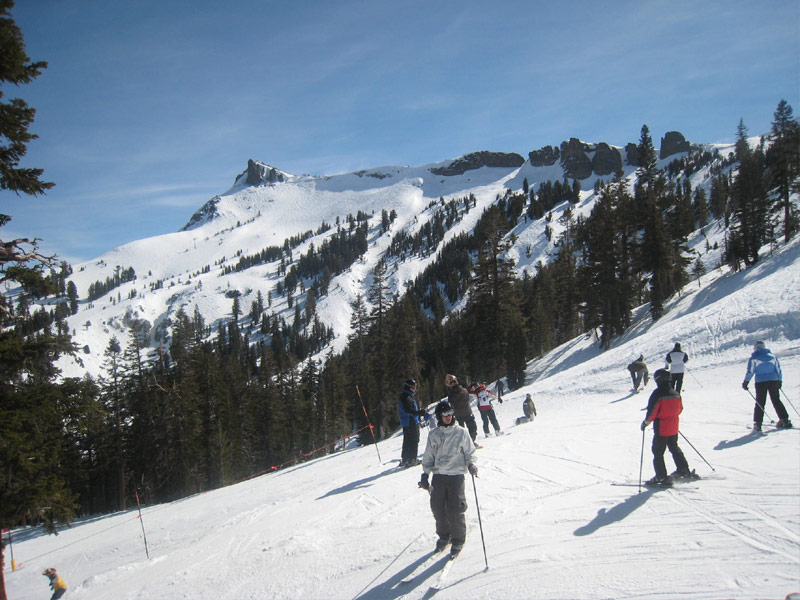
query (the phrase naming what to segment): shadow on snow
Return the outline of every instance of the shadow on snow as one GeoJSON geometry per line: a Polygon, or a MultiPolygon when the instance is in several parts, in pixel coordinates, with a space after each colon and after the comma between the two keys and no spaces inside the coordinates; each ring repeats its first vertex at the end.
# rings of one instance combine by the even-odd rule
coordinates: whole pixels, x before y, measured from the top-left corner
{"type": "Polygon", "coordinates": [[[574,531],[574,535],[579,536],[591,535],[601,528],[623,520],[644,504],[657,490],[648,488],[639,493],[631,496],[624,501],[608,510],[602,507],[592,521],[574,531]]]}

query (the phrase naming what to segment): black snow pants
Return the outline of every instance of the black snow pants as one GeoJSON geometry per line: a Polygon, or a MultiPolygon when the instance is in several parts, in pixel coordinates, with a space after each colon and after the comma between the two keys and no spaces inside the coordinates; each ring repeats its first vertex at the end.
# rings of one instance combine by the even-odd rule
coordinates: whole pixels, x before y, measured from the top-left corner
{"type": "Polygon", "coordinates": [[[666,436],[654,435],[652,447],[653,458],[653,462],[656,478],[661,479],[667,475],[667,471],[664,458],[665,449],[669,448],[677,470],[683,472],[688,472],[689,468],[688,463],[682,451],[678,445],[678,434],[671,436],[666,436]]]}
{"type": "Polygon", "coordinates": [[[474,444],[477,436],[477,426],[476,421],[474,415],[470,413],[467,417],[460,417],[456,416],[456,420],[459,425],[467,428],[467,429],[474,444]]]}
{"type": "Polygon", "coordinates": [[[498,432],[500,431],[500,427],[496,418],[494,410],[490,408],[489,410],[479,411],[482,419],[483,425],[483,429],[484,433],[488,436],[489,432],[489,425],[490,421],[495,431],[498,432]]]}
{"type": "Polygon", "coordinates": [[[756,405],[754,409],[754,422],[761,426],[763,419],[767,393],[769,393],[770,399],[779,419],[789,421],[789,416],[787,411],[780,399],[779,393],[778,380],[771,380],[773,381],[755,382],[755,391],[756,405]]]}
{"type": "Polygon", "coordinates": [[[417,458],[419,441],[420,437],[419,427],[416,423],[412,423],[409,427],[403,427],[403,442],[401,456],[401,461],[404,462],[410,461],[417,458]]]}

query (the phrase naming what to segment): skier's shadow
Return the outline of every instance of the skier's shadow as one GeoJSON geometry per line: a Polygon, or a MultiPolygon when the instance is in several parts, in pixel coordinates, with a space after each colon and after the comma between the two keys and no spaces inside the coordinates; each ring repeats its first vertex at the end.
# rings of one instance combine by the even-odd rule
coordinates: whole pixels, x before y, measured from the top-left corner
{"type": "Polygon", "coordinates": [[[637,509],[644,505],[647,500],[658,490],[648,488],[639,493],[631,496],[621,503],[608,510],[601,508],[591,522],[577,529],[573,532],[575,536],[584,536],[593,534],[602,527],[621,521],[626,518],[637,509]]]}
{"type": "Polygon", "coordinates": [[[615,403],[623,401],[628,399],[634,396],[639,395],[635,392],[629,392],[627,395],[617,399],[610,402],[608,403],[615,403]]]}
{"type": "MultiPolygon", "coordinates": [[[[449,554],[445,553],[442,558],[432,564],[424,571],[416,576],[412,582],[404,583],[403,578],[409,575],[425,561],[431,555],[424,555],[398,572],[382,583],[373,588],[360,592],[352,600],[392,600],[404,597],[411,591],[424,582],[433,574],[441,570],[448,559],[449,554]]],[[[372,583],[381,576],[383,572],[376,577],[372,583]]]]}
{"type": "Polygon", "coordinates": [[[380,473],[359,480],[353,481],[341,487],[329,491],[325,494],[316,499],[325,498],[336,494],[345,493],[361,487],[367,486],[369,484],[379,478],[393,473],[397,473],[397,468],[393,467],[380,473]]]}
{"type": "Polygon", "coordinates": [[[763,433],[748,432],[748,433],[738,438],[731,440],[721,440],[714,448],[714,450],[724,450],[730,448],[742,446],[757,440],[763,436],[763,433]]]}

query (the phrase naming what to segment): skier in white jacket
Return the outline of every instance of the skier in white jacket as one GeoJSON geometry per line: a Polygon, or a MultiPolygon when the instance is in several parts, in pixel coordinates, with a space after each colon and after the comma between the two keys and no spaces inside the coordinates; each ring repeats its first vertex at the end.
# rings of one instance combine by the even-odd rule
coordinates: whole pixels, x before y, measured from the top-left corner
{"type": "Polygon", "coordinates": [[[469,472],[473,477],[478,473],[474,460],[475,446],[467,430],[455,424],[454,410],[447,400],[438,403],[435,410],[438,426],[428,434],[426,449],[422,461],[423,473],[418,486],[430,491],[430,505],[435,519],[438,538],[436,550],[441,551],[451,542],[451,555],[455,556],[461,551],[466,537],[466,522],[464,514],[467,508],[464,473],[469,472]],[[434,474],[429,483],[429,474],[434,474]]]}
{"type": "Polygon", "coordinates": [[[685,369],[685,364],[688,360],[688,354],[682,351],[680,343],[676,343],[672,351],[667,354],[665,360],[665,368],[669,370],[671,378],[671,385],[674,390],[679,393],[681,392],[685,369]]]}

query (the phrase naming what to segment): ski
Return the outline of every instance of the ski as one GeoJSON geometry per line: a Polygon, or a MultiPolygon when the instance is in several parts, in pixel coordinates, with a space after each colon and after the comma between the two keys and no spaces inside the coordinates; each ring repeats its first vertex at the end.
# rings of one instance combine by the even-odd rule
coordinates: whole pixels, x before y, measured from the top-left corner
{"type": "MultiPolygon", "coordinates": [[[[674,489],[694,490],[699,489],[698,487],[689,485],[688,483],[683,483],[675,485],[669,486],[648,485],[642,481],[641,487],[645,489],[654,491],[674,489]]],[[[639,487],[639,482],[612,482],[611,485],[625,487],[639,487]]]]}
{"type": "Polygon", "coordinates": [[[411,582],[428,569],[441,557],[445,549],[444,547],[442,550],[438,551],[435,550],[430,553],[426,559],[409,574],[401,580],[400,584],[407,584],[411,582]]]}
{"type": "Polygon", "coordinates": [[[433,589],[440,590],[446,587],[448,578],[453,565],[460,554],[460,552],[456,554],[451,553],[442,569],[438,578],[436,582],[431,586],[433,589]]]}
{"type": "Polygon", "coordinates": [[[774,424],[769,424],[767,425],[762,425],[762,430],[755,430],[752,425],[747,425],[746,428],[751,431],[752,434],[759,436],[778,431],[790,430],[794,427],[778,427],[774,424]]]}

